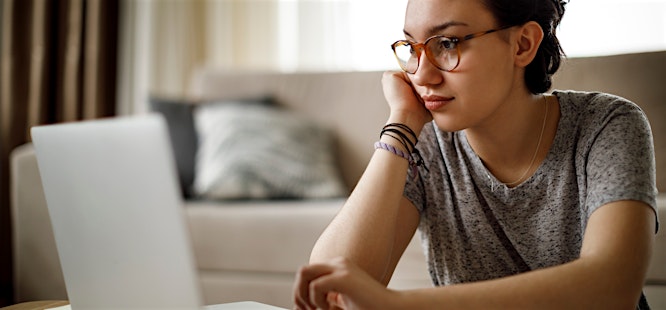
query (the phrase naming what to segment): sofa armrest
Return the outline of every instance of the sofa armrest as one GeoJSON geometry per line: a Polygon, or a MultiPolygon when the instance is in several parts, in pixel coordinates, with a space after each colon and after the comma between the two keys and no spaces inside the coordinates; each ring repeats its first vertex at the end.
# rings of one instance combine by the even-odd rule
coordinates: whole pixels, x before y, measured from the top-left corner
{"type": "Polygon", "coordinates": [[[13,234],[13,244],[15,301],[19,302],[39,300],[68,300],[67,295],[49,215],[43,191],[33,144],[25,144],[15,149],[11,154],[11,187],[10,191],[13,234]]]}

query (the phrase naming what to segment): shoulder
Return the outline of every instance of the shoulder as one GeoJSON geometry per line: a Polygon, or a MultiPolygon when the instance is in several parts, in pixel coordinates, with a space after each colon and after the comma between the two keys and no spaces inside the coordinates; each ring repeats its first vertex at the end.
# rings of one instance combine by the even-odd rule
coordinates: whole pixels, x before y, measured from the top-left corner
{"type": "Polygon", "coordinates": [[[553,91],[559,100],[562,117],[561,122],[568,127],[577,129],[580,134],[589,134],[596,136],[602,131],[622,131],[627,130],[634,131],[638,131],[651,136],[649,123],[645,114],[639,106],[633,102],[625,98],[610,94],[598,92],[564,91],[553,91]]]}
{"type": "Polygon", "coordinates": [[[595,92],[573,91],[570,90],[566,91],[554,91],[553,93],[558,99],[560,103],[561,109],[570,111],[583,117],[594,119],[604,115],[611,115],[620,113],[634,113],[643,117],[644,114],[640,107],[633,102],[625,98],[611,94],[599,92],[595,92]]]}

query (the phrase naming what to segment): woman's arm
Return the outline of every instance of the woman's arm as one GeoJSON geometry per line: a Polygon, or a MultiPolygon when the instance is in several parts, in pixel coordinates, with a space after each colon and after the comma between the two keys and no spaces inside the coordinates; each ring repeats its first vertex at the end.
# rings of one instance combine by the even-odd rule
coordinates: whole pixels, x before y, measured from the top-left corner
{"type": "MultiPolygon", "coordinates": [[[[344,270],[361,279],[355,283],[369,283],[380,291],[386,287],[399,260],[415,232],[419,219],[419,214],[415,206],[402,196],[407,168],[406,160],[384,150],[376,150],[364,174],[349,199],[316,243],[311,254],[310,265],[302,267],[297,273],[294,290],[294,301],[298,309],[330,308],[321,306],[331,296],[337,295],[337,291],[319,287],[318,283],[336,270],[344,270]],[[314,306],[313,299],[319,299],[319,307],[314,306]]],[[[369,286],[360,284],[361,291],[368,292],[369,286]]],[[[347,286],[353,281],[345,281],[347,286]]]]}
{"type": "MultiPolygon", "coordinates": [[[[323,233],[315,245],[312,252],[310,262],[314,263],[326,261],[332,258],[342,256],[356,264],[380,282],[387,283],[398,259],[411,239],[418,223],[419,213],[410,202],[403,198],[403,194],[408,168],[408,160],[379,148],[373,155],[364,173],[347,201],[339,213],[323,233]]],[[[432,118],[417,98],[406,76],[401,72],[386,72],[383,77],[382,82],[385,96],[390,107],[391,112],[387,123],[398,123],[406,125],[418,136],[425,123],[432,118]]],[[[380,141],[406,151],[399,141],[385,134],[380,141]]],[[[381,128],[377,128],[378,134],[381,128]]]]}
{"type": "MultiPolygon", "coordinates": [[[[413,236],[419,221],[419,213],[413,204],[403,197],[409,162],[404,158],[382,149],[376,149],[364,173],[346,203],[322,234],[314,246],[310,260],[311,265],[303,267],[297,274],[294,291],[295,304],[302,309],[310,306],[312,283],[331,269],[319,267],[341,260],[352,265],[365,277],[381,287],[387,285],[402,254],[413,236]]],[[[382,79],[384,94],[390,107],[391,112],[387,123],[398,123],[406,126],[418,136],[423,127],[432,117],[419,100],[404,73],[400,72],[386,72],[382,79]]],[[[382,135],[381,141],[408,153],[403,144],[389,135],[382,135]]],[[[328,292],[322,292],[321,298],[325,298],[328,292]]],[[[382,128],[377,128],[378,133],[382,128]]]]}
{"type": "Polygon", "coordinates": [[[620,201],[605,205],[594,212],[589,219],[579,258],[569,263],[493,280],[409,291],[395,291],[386,288],[362,271],[350,261],[343,259],[335,259],[325,263],[309,266],[304,276],[312,276],[308,303],[296,304],[299,309],[327,308],[332,304],[341,306],[346,309],[557,309],[636,309],[651,254],[655,228],[655,212],[644,203],[635,201],[620,201]],[[326,292],[337,292],[332,297],[326,292]]]}
{"type": "Polygon", "coordinates": [[[322,234],[315,245],[311,254],[310,263],[322,263],[336,257],[345,257],[369,274],[378,281],[387,284],[396,264],[416,230],[419,215],[417,209],[402,196],[407,168],[406,160],[383,150],[376,150],[367,169],[354,191],[339,213],[322,234]]]}
{"type": "Polygon", "coordinates": [[[653,210],[644,203],[635,201],[619,201],[602,206],[592,214],[588,222],[579,258],[569,263],[500,279],[453,286],[393,293],[399,301],[395,301],[396,309],[425,309],[437,305],[443,308],[460,309],[635,309],[642,289],[651,254],[655,228],[655,215],[653,210]]]}

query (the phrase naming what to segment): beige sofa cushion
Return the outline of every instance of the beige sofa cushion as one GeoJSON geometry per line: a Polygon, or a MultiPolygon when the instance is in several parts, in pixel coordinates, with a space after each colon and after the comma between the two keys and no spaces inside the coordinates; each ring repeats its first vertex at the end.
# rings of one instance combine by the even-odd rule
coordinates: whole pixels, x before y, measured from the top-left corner
{"type": "Polygon", "coordinates": [[[231,270],[260,272],[264,271],[293,273],[300,266],[308,262],[311,249],[319,235],[332,219],[344,202],[343,198],[330,200],[293,200],[232,202],[226,203],[199,201],[187,202],[186,211],[192,236],[194,251],[199,269],[231,270]]]}

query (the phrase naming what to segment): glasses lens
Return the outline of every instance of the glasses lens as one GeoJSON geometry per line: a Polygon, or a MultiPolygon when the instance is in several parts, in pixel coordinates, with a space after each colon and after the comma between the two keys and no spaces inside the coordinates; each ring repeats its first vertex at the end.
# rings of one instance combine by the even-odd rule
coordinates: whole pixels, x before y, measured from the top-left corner
{"type": "MultiPolygon", "coordinates": [[[[459,60],[459,54],[457,48],[457,42],[449,38],[441,36],[429,38],[425,43],[426,54],[429,61],[434,65],[441,70],[450,71],[457,67],[459,60]]],[[[419,64],[420,51],[417,44],[415,49],[413,44],[408,41],[399,41],[393,44],[393,50],[401,68],[405,71],[412,74],[417,71],[419,64]]]]}
{"type": "Polygon", "coordinates": [[[448,71],[452,70],[458,65],[459,57],[455,42],[448,38],[444,37],[434,37],[425,43],[429,60],[433,62],[436,66],[442,70],[448,71]]]}
{"type": "Polygon", "coordinates": [[[419,57],[419,52],[415,50],[409,42],[405,41],[399,41],[394,44],[393,49],[400,66],[403,70],[409,73],[415,73],[418,67],[419,57]]]}

